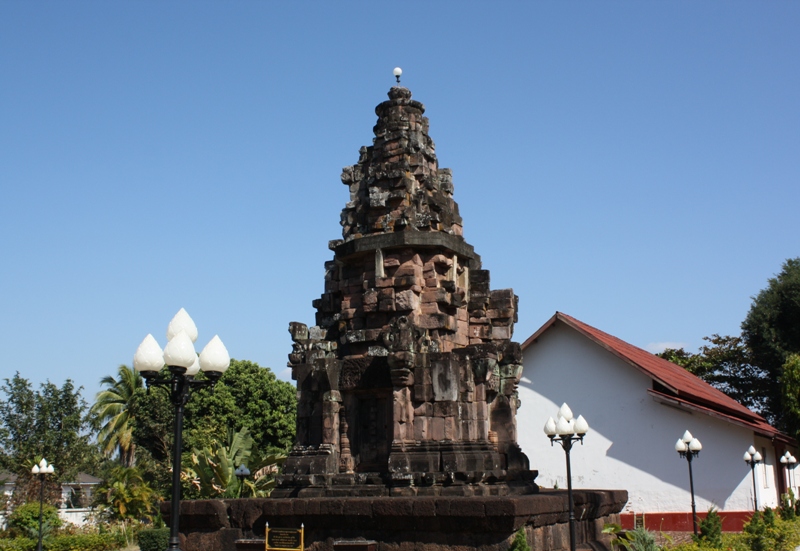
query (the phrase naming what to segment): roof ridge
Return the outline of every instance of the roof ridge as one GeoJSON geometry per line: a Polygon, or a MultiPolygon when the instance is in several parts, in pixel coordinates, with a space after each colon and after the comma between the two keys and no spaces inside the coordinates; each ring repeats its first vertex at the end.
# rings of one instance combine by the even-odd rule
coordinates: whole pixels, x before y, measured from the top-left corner
{"type": "Polygon", "coordinates": [[[743,419],[769,425],[765,418],[686,370],[682,367],[590,325],[558,310],[542,327],[523,344],[523,350],[534,342],[557,321],[561,321],[599,345],[622,359],[674,393],[682,399],[743,419]]]}

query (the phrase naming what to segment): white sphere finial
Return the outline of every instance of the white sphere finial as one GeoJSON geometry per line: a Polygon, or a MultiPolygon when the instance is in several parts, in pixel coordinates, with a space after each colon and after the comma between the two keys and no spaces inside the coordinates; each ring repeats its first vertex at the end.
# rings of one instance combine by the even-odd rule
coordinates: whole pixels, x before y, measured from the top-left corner
{"type": "Polygon", "coordinates": [[[396,78],[397,83],[399,84],[400,82],[400,77],[402,74],[402,69],[399,67],[395,67],[393,70],[393,74],[396,78]]]}

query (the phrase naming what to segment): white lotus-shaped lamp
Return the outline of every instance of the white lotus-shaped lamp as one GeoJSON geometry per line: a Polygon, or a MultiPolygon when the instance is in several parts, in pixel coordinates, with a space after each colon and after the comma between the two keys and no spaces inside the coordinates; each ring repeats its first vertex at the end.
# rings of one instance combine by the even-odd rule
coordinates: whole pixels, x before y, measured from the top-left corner
{"type": "Polygon", "coordinates": [[[196,342],[198,335],[198,331],[194,322],[184,308],[181,308],[176,314],[170,322],[167,329],[167,340],[168,342],[172,340],[181,332],[185,332],[191,340],[192,343],[196,342]]]}
{"type": "Polygon", "coordinates": [[[135,352],[133,364],[134,368],[137,372],[154,374],[161,370],[164,366],[163,352],[158,344],[152,334],[148,334],[141,343],[135,352]]]}
{"type": "Polygon", "coordinates": [[[553,417],[549,417],[546,422],[543,430],[548,437],[552,437],[557,434],[556,429],[556,423],[553,417]]]}
{"type": "Polygon", "coordinates": [[[197,359],[197,355],[192,341],[190,337],[185,331],[182,331],[169,341],[163,352],[163,357],[165,364],[171,367],[176,367],[191,368],[194,363],[197,359]]]}
{"type": "Polygon", "coordinates": [[[200,361],[199,360],[199,356],[195,355],[194,361],[192,365],[186,369],[185,375],[193,377],[198,374],[201,369],[200,361]]]}
{"type": "Polygon", "coordinates": [[[556,433],[560,436],[568,436],[574,434],[571,422],[563,417],[559,417],[559,418],[556,424],[556,433]]]}
{"type": "Polygon", "coordinates": [[[577,418],[574,423],[574,428],[575,432],[580,436],[584,435],[588,432],[589,428],[588,423],[581,414],[577,418]]]}
{"type": "Polygon", "coordinates": [[[215,335],[204,348],[200,354],[200,369],[214,378],[214,374],[219,374],[215,377],[221,376],[228,368],[230,364],[230,357],[228,352],[218,335],[215,335]]]}
{"type": "Polygon", "coordinates": [[[42,475],[47,474],[51,474],[54,472],[54,468],[52,464],[48,464],[48,462],[43,458],[39,463],[34,465],[31,470],[31,474],[38,474],[42,475]]]}

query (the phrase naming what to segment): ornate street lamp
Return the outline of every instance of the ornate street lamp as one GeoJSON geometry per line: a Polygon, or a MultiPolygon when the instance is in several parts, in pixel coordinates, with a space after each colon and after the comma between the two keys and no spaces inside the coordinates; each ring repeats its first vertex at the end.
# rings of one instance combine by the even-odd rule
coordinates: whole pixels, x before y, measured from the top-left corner
{"type": "Polygon", "coordinates": [[[565,452],[566,460],[568,492],[569,514],[570,544],[570,551],[576,551],[576,530],[571,473],[570,451],[574,443],[579,441],[583,446],[583,439],[589,428],[588,424],[581,414],[577,419],[573,419],[573,413],[565,402],[559,410],[557,416],[557,421],[550,417],[545,424],[544,431],[551,441],[551,446],[558,440],[565,452]]]}
{"type": "Polygon", "coordinates": [[[32,467],[31,472],[32,474],[37,475],[40,481],[40,506],[39,517],[38,538],[37,551],[42,551],[43,523],[42,525],[43,515],[44,487],[46,474],[54,474],[54,469],[53,465],[48,463],[43,457],[40,462],[32,467]]]}
{"type": "Polygon", "coordinates": [[[682,437],[675,443],[675,449],[682,458],[686,457],[689,467],[690,488],[694,535],[698,535],[698,522],[696,510],[695,498],[693,485],[692,464],[693,458],[697,456],[702,449],[702,445],[698,439],[693,437],[687,429],[682,437]]]}
{"type": "Polygon", "coordinates": [[[139,346],[134,357],[134,368],[145,378],[148,388],[152,386],[161,386],[168,390],[171,401],[175,407],[172,489],[171,510],[171,526],[168,550],[180,550],[179,532],[181,455],[184,406],[188,402],[191,389],[206,386],[213,387],[230,365],[230,358],[226,349],[219,337],[215,335],[198,356],[193,345],[197,338],[197,328],[187,312],[182,308],[171,321],[167,330],[167,344],[163,351],[151,334],[148,334],[139,346]],[[199,371],[204,371],[207,380],[194,380],[199,371]],[[170,373],[165,376],[158,376],[165,365],[170,373]]]}
{"type": "Polygon", "coordinates": [[[238,478],[239,482],[239,496],[241,499],[243,490],[244,479],[250,476],[251,472],[243,463],[235,470],[234,474],[238,478]]]}
{"type": "MultiPolygon", "coordinates": [[[[754,511],[758,511],[757,498],[757,489],[755,473],[755,466],[762,461],[763,458],[759,452],[751,445],[745,453],[744,456],[744,461],[750,466],[752,475],[753,489],[754,511]]],[[[782,457],[780,462],[784,463],[784,457],[782,457]]]]}
{"type": "Polygon", "coordinates": [[[787,476],[787,481],[789,488],[792,488],[792,476],[797,460],[791,453],[787,450],[783,456],[781,456],[780,460],[781,464],[785,467],[787,476]]]}

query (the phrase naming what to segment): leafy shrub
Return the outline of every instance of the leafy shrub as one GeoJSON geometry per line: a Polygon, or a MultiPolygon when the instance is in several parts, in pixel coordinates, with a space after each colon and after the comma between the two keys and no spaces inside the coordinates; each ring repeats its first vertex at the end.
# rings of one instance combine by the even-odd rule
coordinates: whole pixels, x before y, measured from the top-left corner
{"type": "MultiPolygon", "coordinates": [[[[121,532],[108,532],[106,533],[79,533],[53,536],[43,539],[43,551],[111,551],[119,549],[125,546],[125,540],[121,532]]],[[[33,551],[37,548],[38,538],[20,537],[0,539],[0,551],[33,551]]]]}
{"type": "MultiPolygon", "coordinates": [[[[525,533],[524,528],[520,528],[516,533],[513,541],[509,548],[509,551],[531,551],[531,548],[527,541],[525,533]]],[[[146,551],[143,548],[142,551],[146,551]]]]}
{"type": "Polygon", "coordinates": [[[796,508],[797,504],[797,500],[796,500],[792,489],[790,488],[787,493],[781,495],[781,503],[780,510],[781,518],[785,520],[792,520],[796,518],[797,514],[796,508]]]}
{"type": "MultiPolygon", "coordinates": [[[[30,502],[18,507],[9,515],[8,522],[8,527],[12,535],[27,537],[38,538],[40,504],[34,502],[30,502]]],[[[61,521],[56,508],[48,504],[44,504],[42,508],[42,526],[43,534],[47,534],[55,528],[61,527],[61,521]]]]}
{"type": "Polygon", "coordinates": [[[138,533],[138,542],[140,551],[164,551],[169,545],[170,528],[159,528],[157,529],[153,529],[143,530],[138,533]]]}
{"type": "Polygon", "coordinates": [[[656,543],[655,534],[643,528],[638,528],[627,532],[626,536],[630,544],[629,549],[633,551],[659,551],[659,548],[656,543]]]}
{"type": "Polygon", "coordinates": [[[699,522],[699,534],[693,537],[694,541],[704,547],[715,549],[722,549],[722,522],[721,518],[713,506],[708,511],[706,517],[699,522]]]}
{"type": "Polygon", "coordinates": [[[0,539],[0,551],[34,551],[37,546],[37,539],[35,539],[24,537],[15,537],[17,538],[0,539]]]}
{"type": "Polygon", "coordinates": [[[654,533],[642,527],[629,531],[624,531],[619,524],[606,524],[603,529],[603,534],[612,534],[612,547],[623,548],[632,551],[659,551],[663,548],[657,545],[654,533]]]}
{"type": "Polygon", "coordinates": [[[118,549],[125,545],[125,541],[122,533],[116,532],[117,533],[93,534],[78,534],[55,537],[47,539],[43,546],[45,551],[110,551],[118,549]]]}
{"type": "Polygon", "coordinates": [[[744,536],[752,551],[793,551],[800,543],[800,526],[797,522],[780,519],[771,508],[767,508],[762,512],[756,512],[751,519],[744,527],[744,536]]]}

